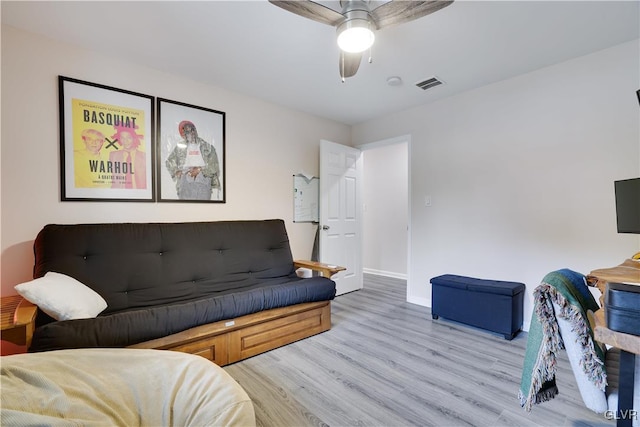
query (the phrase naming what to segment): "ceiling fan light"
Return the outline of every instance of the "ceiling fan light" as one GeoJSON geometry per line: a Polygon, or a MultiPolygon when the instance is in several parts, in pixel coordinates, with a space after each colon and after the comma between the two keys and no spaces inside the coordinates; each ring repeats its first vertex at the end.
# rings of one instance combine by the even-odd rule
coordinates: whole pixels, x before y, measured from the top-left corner
{"type": "Polygon", "coordinates": [[[352,19],[347,21],[346,21],[338,27],[337,32],[338,33],[337,42],[341,50],[351,53],[357,53],[362,52],[370,48],[374,44],[375,36],[371,29],[368,21],[363,19],[352,19]]]}

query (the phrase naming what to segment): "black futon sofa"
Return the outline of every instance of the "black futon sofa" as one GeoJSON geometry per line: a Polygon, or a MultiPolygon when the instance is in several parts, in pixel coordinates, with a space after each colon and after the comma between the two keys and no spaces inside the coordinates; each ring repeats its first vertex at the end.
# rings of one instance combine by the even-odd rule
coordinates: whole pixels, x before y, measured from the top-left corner
{"type": "Polygon", "coordinates": [[[74,348],[99,347],[124,347],[169,349],[200,354],[221,366],[330,329],[330,302],[335,296],[335,282],[328,278],[340,269],[318,263],[293,260],[284,221],[272,220],[174,223],[135,223],[48,225],[41,230],[34,243],[35,260],[34,279],[51,271],[68,275],[90,287],[105,299],[107,307],[97,318],[56,321],[38,309],[29,352],[74,348]],[[322,276],[299,278],[296,273],[298,267],[318,268],[322,276]]]}

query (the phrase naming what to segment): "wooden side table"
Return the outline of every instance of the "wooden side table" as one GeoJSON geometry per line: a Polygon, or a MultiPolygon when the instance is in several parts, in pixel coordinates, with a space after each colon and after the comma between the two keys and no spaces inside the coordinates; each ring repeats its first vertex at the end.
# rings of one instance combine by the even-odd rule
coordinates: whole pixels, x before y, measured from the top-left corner
{"type": "Polygon", "coordinates": [[[0,318],[1,322],[0,339],[19,345],[24,345],[28,347],[30,345],[35,325],[35,317],[36,311],[34,305],[21,297],[20,295],[13,295],[0,298],[0,318]]]}

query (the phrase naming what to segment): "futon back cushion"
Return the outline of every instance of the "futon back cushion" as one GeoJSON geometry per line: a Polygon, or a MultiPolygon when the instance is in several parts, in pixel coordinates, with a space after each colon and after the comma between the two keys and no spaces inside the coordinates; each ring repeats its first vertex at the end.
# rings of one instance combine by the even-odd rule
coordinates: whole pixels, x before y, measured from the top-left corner
{"type": "Polygon", "coordinates": [[[124,223],[104,224],[48,225],[41,230],[34,243],[35,260],[34,279],[52,271],[68,275],[90,287],[103,297],[108,305],[103,314],[194,299],[234,289],[249,288],[265,280],[294,274],[293,261],[285,225],[281,219],[260,221],[236,221],[173,223],[124,223]]]}

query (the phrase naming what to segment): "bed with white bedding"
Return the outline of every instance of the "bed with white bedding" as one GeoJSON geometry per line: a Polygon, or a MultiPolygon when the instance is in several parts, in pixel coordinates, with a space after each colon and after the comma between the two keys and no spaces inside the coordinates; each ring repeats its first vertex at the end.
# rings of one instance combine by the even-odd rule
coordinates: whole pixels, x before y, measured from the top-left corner
{"type": "Polygon", "coordinates": [[[1,375],[1,387],[0,422],[3,426],[18,425],[167,426],[255,426],[255,416],[252,402],[239,384],[220,367],[202,357],[184,353],[160,350],[91,348],[53,351],[0,357],[1,375]]]}

